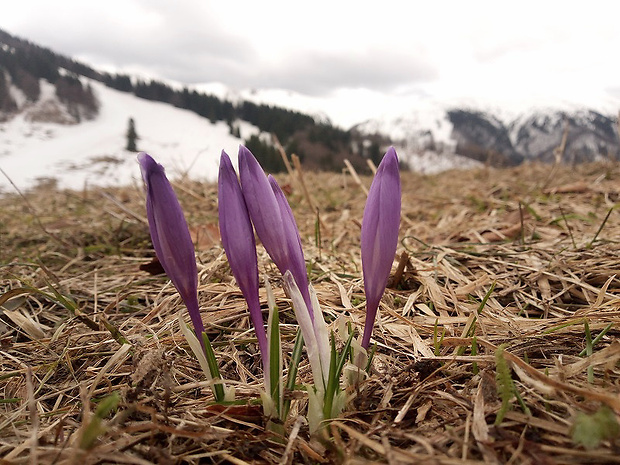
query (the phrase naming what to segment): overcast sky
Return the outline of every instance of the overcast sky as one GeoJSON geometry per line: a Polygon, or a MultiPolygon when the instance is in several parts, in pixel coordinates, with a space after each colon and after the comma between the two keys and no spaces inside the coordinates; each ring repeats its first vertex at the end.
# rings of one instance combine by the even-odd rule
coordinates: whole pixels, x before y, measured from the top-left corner
{"type": "Polygon", "coordinates": [[[620,106],[620,2],[482,1],[415,1],[399,0],[359,1],[317,0],[310,2],[287,0],[244,1],[166,0],[48,1],[22,0],[3,3],[0,28],[96,66],[175,80],[188,84],[218,81],[235,88],[283,88],[322,98],[367,97],[369,102],[396,102],[412,95],[433,97],[515,101],[532,98],[556,98],[596,105],[603,100],[620,106]]]}

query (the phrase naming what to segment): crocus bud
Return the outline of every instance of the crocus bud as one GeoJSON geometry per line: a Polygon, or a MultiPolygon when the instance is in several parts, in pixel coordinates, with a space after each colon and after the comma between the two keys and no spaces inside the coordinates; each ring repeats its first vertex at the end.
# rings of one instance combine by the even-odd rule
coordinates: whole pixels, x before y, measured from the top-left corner
{"type": "Polygon", "coordinates": [[[197,291],[197,269],[193,244],[183,212],[162,165],[158,164],[150,155],[143,152],[138,155],[138,159],[146,191],[146,201],[147,215],[152,242],[157,256],[164,270],[178,291],[187,308],[198,339],[201,341],[204,329],[199,310],[197,291]]]}
{"type": "Polygon", "coordinates": [[[368,348],[380,300],[385,290],[394,258],[398,240],[400,222],[401,200],[401,193],[398,158],[395,150],[392,146],[382,159],[370,188],[363,216],[361,234],[361,251],[364,286],[366,297],[366,318],[364,331],[362,339],[362,347],[368,348]]]}
{"type": "Polygon", "coordinates": [[[259,281],[256,248],[253,229],[238,179],[228,155],[222,150],[220,163],[218,183],[218,201],[219,223],[221,238],[231,269],[248,305],[251,320],[254,326],[263,363],[264,372],[269,373],[269,364],[268,347],[259,298],[259,281]]]}
{"type": "Polygon", "coordinates": [[[307,303],[311,306],[312,303],[308,289],[308,279],[306,266],[299,231],[290,206],[282,190],[273,176],[269,175],[268,180],[275,196],[278,205],[280,210],[286,243],[289,259],[288,268],[296,281],[307,303]]]}
{"type": "MultiPolygon", "coordinates": [[[[247,148],[240,146],[238,155],[241,186],[251,220],[258,236],[266,250],[282,274],[289,270],[300,289],[309,310],[312,305],[308,289],[308,281],[304,257],[298,230],[292,212],[284,195],[272,176],[269,180],[257,160],[247,148]]],[[[313,313],[310,311],[310,318],[314,321],[313,313]]]]}

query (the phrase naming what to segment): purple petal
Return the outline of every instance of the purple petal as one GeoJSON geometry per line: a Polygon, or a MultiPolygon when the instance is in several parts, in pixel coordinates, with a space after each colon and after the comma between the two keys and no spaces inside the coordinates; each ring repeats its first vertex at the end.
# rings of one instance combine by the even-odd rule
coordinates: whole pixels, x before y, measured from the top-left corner
{"type": "MultiPolygon", "coordinates": [[[[266,250],[282,274],[290,270],[301,291],[308,308],[313,308],[308,290],[308,281],[304,257],[299,234],[292,212],[284,195],[273,178],[268,179],[257,160],[247,148],[240,146],[239,153],[239,163],[241,186],[251,220],[258,236],[266,250]]],[[[313,320],[313,315],[311,311],[310,316],[313,320]]]]}
{"type": "Polygon", "coordinates": [[[204,328],[200,314],[197,293],[197,270],[193,243],[189,231],[183,212],[176,196],[165,174],[165,169],[146,153],[142,152],[138,156],[142,176],[145,184],[147,215],[151,237],[156,254],[162,266],[181,296],[188,310],[197,336],[201,341],[204,328]]]}
{"type": "Polygon", "coordinates": [[[257,160],[247,148],[240,146],[238,156],[241,186],[249,214],[257,234],[263,245],[282,273],[287,269],[288,259],[288,249],[282,246],[285,232],[280,209],[274,193],[265,174],[257,160]]]}
{"type": "Polygon", "coordinates": [[[256,249],[254,233],[246,205],[237,176],[228,155],[222,150],[219,172],[218,185],[218,201],[219,223],[221,238],[231,269],[248,305],[251,320],[254,326],[262,358],[265,374],[269,371],[269,365],[268,347],[259,298],[259,280],[256,249]]]}
{"type": "MultiPolygon", "coordinates": [[[[269,174],[268,179],[275,196],[280,210],[284,232],[283,236],[286,240],[286,244],[289,259],[288,268],[293,276],[305,300],[308,309],[312,309],[312,303],[308,288],[308,279],[306,266],[298,228],[291,208],[283,192],[274,177],[269,174]]],[[[310,310],[310,317],[314,322],[314,314],[310,310]]],[[[280,247],[285,246],[281,242],[280,247]]]]}
{"type": "Polygon", "coordinates": [[[400,222],[401,194],[398,158],[395,150],[392,146],[383,157],[369,191],[363,217],[361,235],[361,249],[364,286],[366,297],[366,319],[362,343],[363,348],[368,348],[373,326],[380,300],[385,290],[393,262],[397,245],[400,222]]]}

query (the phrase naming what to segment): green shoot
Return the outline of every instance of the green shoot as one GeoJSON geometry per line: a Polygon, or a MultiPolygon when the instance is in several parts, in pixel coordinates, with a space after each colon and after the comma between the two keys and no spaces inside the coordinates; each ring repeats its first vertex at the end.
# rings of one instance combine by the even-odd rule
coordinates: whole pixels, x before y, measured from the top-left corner
{"type": "Polygon", "coordinates": [[[100,401],[94,414],[87,426],[84,429],[80,441],[80,448],[85,449],[91,449],[95,444],[95,442],[100,435],[104,433],[106,429],[103,423],[104,418],[116,410],[117,407],[120,402],[120,396],[116,391],[100,401]]]}
{"type": "MultiPolygon", "coordinates": [[[[613,324],[614,323],[609,323],[591,342],[592,348],[596,345],[605,334],[612,328],[613,324]]],[[[587,347],[586,346],[578,355],[582,357],[586,355],[587,351],[587,347]]]]}
{"type": "MultiPolygon", "coordinates": [[[[496,286],[496,282],[494,282],[489,289],[479,304],[475,315],[470,326],[462,337],[467,338],[473,337],[475,334],[477,319],[480,315],[496,286]]],[[[456,352],[457,355],[462,355],[465,353],[466,347],[460,346],[456,352]]]]}
{"type": "Polygon", "coordinates": [[[330,366],[328,378],[326,385],[326,390],[324,399],[324,410],[323,414],[325,419],[331,418],[331,414],[333,402],[333,398],[339,387],[339,380],[336,376],[337,360],[338,356],[335,345],[335,338],[332,331],[331,338],[331,349],[330,366]]]}
{"type": "Polygon", "coordinates": [[[591,248],[598,237],[603,228],[608,220],[612,211],[615,209],[615,206],[610,208],[606,215],[604,219],[593,238],[589,244],[588,244],[587,248],[591,248]]]}
{"type": "Polygon", "coordinates": [[[577,414],[571,429],[573,442],[583,446],[587,449],[596,449],[603,440],[612,440],[616,438],[620,435],[620,428],[615,413],[608,407],[603,405],[594,414],[588,414],[581,412],[577,414]]]}
{"type": "Polygon", "coordinates": [[[202,336],[203,343],[201,343],[196,335],[183,321],[181,314],[179,314],[178,321],[181,331],[200,365],[200,366],[208,380],[212,382],[212,391],[217,402],[231,401],[234,400],[234,388],[227,389],[220,377],[219,369],[217,363],[211,344],[207,335],[203,332],[202,336]]]}
{"type": "Polygon", "coordinates": [[[315,244],[318,249],[319,255],[319,261],[321,261],[321,245],[322,241],[321,236],[321,229],[319,211],[317,208],[316,212],[315,227],[315,244]]]}
{"type": "Polygon", "coordinates": [[[441,336],[441,338],[438,338],[438,319],[436,319],[434,327],[433,337],[434,351],[434,355],[439,357],[442,344],[445,334],[445,329],[444,327],[441,336]]]}
{"type": "MultiPolygon", "coordinates": [[[[474,356],[478,355],[477,337],[476,339],[475,335],[472,339],[471,348],[471,355],[474,356]]],[[[477,375],[479,371],[478,368],[477,362],[473,362],[472,365],[472,371],[474,375],[477,375]]]]}
{"type": "Polygon", "coordinates": [[[530,411],[520,395],[516,387],[512,378],[511,369],[507,361],[504,356],[504,351],[507,345],[502,343],[497,349],[495,354],[496,368],[496,378],[498,393],[502,401],[502,404],[496,416],[495,425],[499,425],[510,408],[510,403],[514,395],[526,415],[531,415],[530,411]]]}
{"type": "Polygon", "coordinates": [[[276,411],[279,417],[282,412],[281,405],[282,407],[280,387],[282,377],[281,344],[279,328],[279,318],[278,307],[274,305],[270,310],[269,320],[268,325],[269,335],[268,339],[269,343],[269,372],[270,394],[275,404],[276,411]]]}
{"type": "MultiPolygon", "coordinates": [[[[297,374],[299,363],[301,359],[304,343],[300,328],[297,332],[289,366],[286,385],[286,391],[291,393],[295,388],[295,381],[297,374]]],[[[290,409],[291,399],[285,399],[283,404],[282,419],[286,418],[290,409]]]]}
{"type": "Polygon", "coordinates": [[[368,355],[368,361],[364,370],[368,373],[370,373],[370,369],[372,362],[373,359],[377,349],[377,343],[374,343],[370,349],[368,355]]]}
{"type": "Polygon", "coordinates": [[[331,336],[331,356],[329,376],[327,383],[324,400],[323,413],[325,419],[332,418],[335,412],[333,411],[335,398],[340,391],[340,379],[346,362],[349,358],[351,350],[351,346],[353,338],[353,332],[350,332],[349,336],[340,354],[336,350],[334,333],[331,336]]]}
{"type": "Polygon", "coordinates": [[[570,236],[572,244],[574,249],[578,249],[574,238],[572,232],[572,230],[561,206],[559,206],[560,211],[570,236]]]}
{"type": "Polygon", "coordinates": [[[204,332],[202,335],[207,363],[214,383],[212,387],[215,398],[217,402],[223,402],[225,398],[224,388],[220,381],[221,379],[219,369],[214,352],[210,343],[208,336],[204,332]]]}
{"type": "MultiPolygon", "coordinates": [[[[590,330],[588,321],[586,319],[584,322],[584,327],[586,339],[586,354],[589,358],[593,353],[593,349],[592,338],[590,330]]],[[[587,375],[588,383],[592,384],[594,381],[594,374],[592,366],[588,366],[587,371],[587,375]]]]}

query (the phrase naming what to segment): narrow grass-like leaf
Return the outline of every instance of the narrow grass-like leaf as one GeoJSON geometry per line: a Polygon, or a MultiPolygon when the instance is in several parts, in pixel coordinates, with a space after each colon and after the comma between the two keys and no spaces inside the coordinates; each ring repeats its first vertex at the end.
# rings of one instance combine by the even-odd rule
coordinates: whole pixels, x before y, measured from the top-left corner
{"type": "Polygon", "coordinates": [[[441,338],[438,338],[438,319],[436,319],[433,332],[434,356],[438,356],[440,355],[440,351],[445,334],[445,326],[443,329],[441,336],[441,338]]]}
{"type": "MultiPolygon", "coordinates": [[[[608,331],[612,328],[613,324],[614,323],[610,323],[593,339],[591,344],[593,348],[608,331]]],[[[587,352],[587,348],[586,346],[579,354],[579,356],[583,357],[587,352]]]]}
{"type": "MultiPolygon", "coordinates": [[[[478,355],[478,350],[477,339],[475,335],[472,339],[471,348],[471,355],[474,356],[478,355]]],[[[472,371],[474,375],[477,375],[479,371],[478,368],[477,362],[473,362],[472,365],[472,371]]]]}
{"type": "Polygon", "coordinates": [[[22,401],[22,398],[7,398],[3,399],[0,399],[0,404],[19,403],[22,401]]]}
{"type": "Polygon", "coordinates": [[[488,300],[493,292],[496,286],[496,282],[493,282],[491,286],[483,298],[478,307],[477,311],[477,315],[479,316],[486,305],[488,300]]]}
{"type": "Polygon", "coordinates": [[[339,380],[336,377],[336,362],[338,358],[338,354],[336,351],[336,341],[334,337],[334,333],[332,331],[331,344],[331,348],[329,364],[329,374],[327,377],[327,382],[325,388],[325,401],[323,405],[323,414],[324,418],[329,418],[331,412],[332,404],[334,400],[334,392],[336,392],[339,380]]]}
{"type": "Polygon", "coordinates": [[[365,370],[368,374],[375,354],[377,349],[377,343],[376,343],[374,344],[373,344],[368,353],[368,361],[366,366],[365,370]]]}
{"type": "MultiPolygon", "coordinates": [[[[291,356],[287,378],[286,387],[286,392],[292,392],[295,388],[295,384],[299,363],[301,359],[304,343],[302,334],[299,328],[297,332],[293,349],[291,356]]],[[[285,399],[283,403],[282,418],[286,418],[290,409],[291,399],[285,399]]]]}
{"type": "Polygon", "coordinates": [[[103,423],[103,419],[116,409],[120,401],[120,396],[118,392],[114,392],[100,401],[94,414],[89,423],[83,431],[80,441],[80,448],[85,449],[89,449],[93,447],[98,437],[105,432],[106,429],[103,423]]]}
{"type": "Polygon", "coordinates": [[[531,416],[531,412],[529,408],[525,403],[518,390],[514,384],[514,381],[513,384],[514,389],[513,391],[517,401],[525,414],[529,416],[531,416]]]}
{"type": "MultiPolygon", "coordinates": [[[[474,336],[477,322],[477,318],[481,313],[489,299],[495,288],[497,282],[493,282],[489,289],[481,301],[477,309],[476,314],[473,319],[472,323],[463,337],[468,338],[474,336]]],[[[459,356],[464,354],[466,347],[459,347],[455,354],[459,355],[459,356]]],[[[444,333],[445,335],[445,328],[444,333]]],[[[443,340],[443,334],[442,337],[443,340]]]]}
{"type": "Polygon", "coordinates": [[[585,320],[586,319],[580,318],[579,319],[560,324],[551,328],[549,328],[543,331],[543,334],[549,334],[554,332],[571,326],[584,324],[585,320]]]}
{"type": "Polygon", "coordinates": [[[339,380],[343,370],[346,362],[349,357],[351,351],[351,347],[353,338],[353,334],[351,331],[345,344],[339,357],[338,356],[337,366],[335,372],[337,379],[339,380]]]}
{"type": "Polygon", "coordinates": [[[351,332],[340,354],[337,353],[335,345],[335,338],[333,332],[331,337],[332,347],[332,357],[330,367],[330,373],[325,394],[324,415],[325,419],[331,418],[335,412],[333,412],[334,400],[339,391],[340,385],[340,378],[346,362],[348,360],[353,338],[353,332],[351,332]]]}
{"type": "Polygon", "coordinates": [[[610,208],[606,215],[604,219],[593,238],[589,244],[588,244],[587,248],[591,248],[601,232],[609,218],[611,213],[616,207],[615,206],[611,208],[610,208]]]}
{"type": "MultiPolygon", "coordinates": [[[[592,338],[590,330],[588,321],[586,319],[584,322],[584,326],[586,341],[586,354],[589,358],[593,353],[593,347],[592,338]]],[[[594,374],[592,366],[588,366],[587,371],[587,376],[588,382],[592,384],[594,381],[594,374]]]]}
{"type": "Polygon", "coordinates": [[[498,393],[502,401],[502,404],[496,416],[495,425],[500,425],[506,413],[510,408],[510,402],[514,394],[513,381],[511,375],[511,371],[507,361],[503,355],[506,345],[502,344],[497,349],[495,354],[496,370],[496,380],[498,393]]]}
{"type": "Polygon", "coordinates": [[[203,332],[202,336],[205,352],[206,359],[209,367],[209,370],[212,376],[213,383],[213,390],[215,398],[217,402],[223,402],[225,398],[224,388],[222,384],[218,365],[216,359],[215,355],[208,337],[207,337],[206,333],[203,332]]]}
{"type": "Polygon", "coordinates": [[[330,418],[334,395],[338,387],[339,381],[336,375],[337,363],[338,354],[336,350],[334,333],[332,331],[331,338],[331,348],[329,372],[324,397],[324,408],[323,413],[325,419],[330,418]]]}
{"type": "Polygon", "coordinates": [[[560,211],[565,224],[569,233],[571,240],[574,249],[578,249],[573,235],[572,230],[568,222],[568,220],[561,206],[559,206],[560,211]]]}
{"type": "Polygon", "coordinates": [[[269,333],[268,337],[269,343],[269,384],[271,398],[273,399],[279,418],[282,412],[282,406],[280,386],[282,378],[281,351],[281,344],[279,328],[279,314],[277,306],[274,305],[270,310],[269,319],[269,333]]]}
{"type": "Polygon", "coordinates": [[[321,248],[322,250],[321,243],[322,245],[321,228],[319,211],[317,208],[316,212],[315,227],[315,244],[318,249],[319,255],[319,261],[322,259],[321,254],[321,248]]]}

